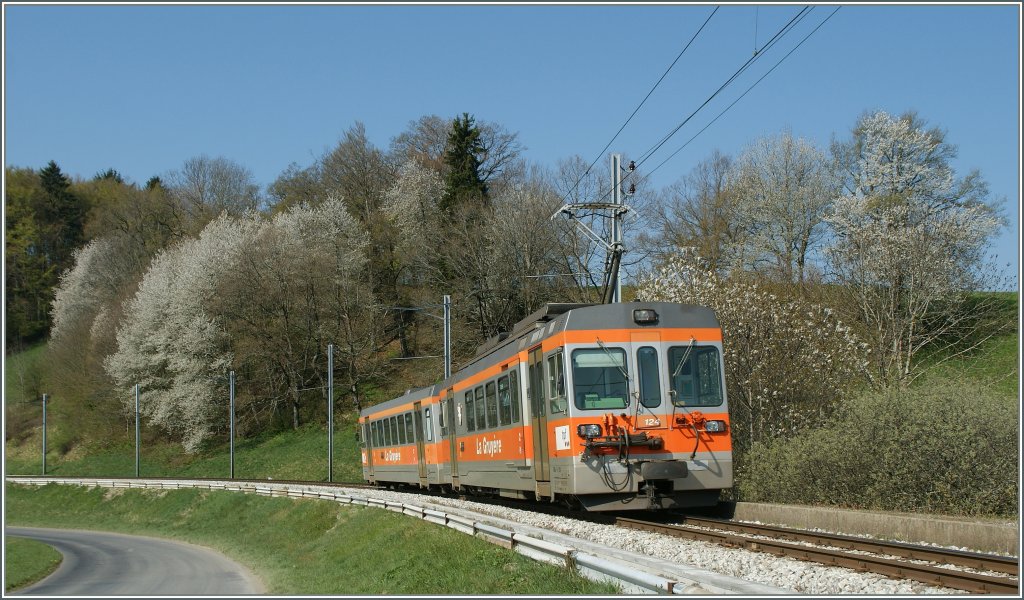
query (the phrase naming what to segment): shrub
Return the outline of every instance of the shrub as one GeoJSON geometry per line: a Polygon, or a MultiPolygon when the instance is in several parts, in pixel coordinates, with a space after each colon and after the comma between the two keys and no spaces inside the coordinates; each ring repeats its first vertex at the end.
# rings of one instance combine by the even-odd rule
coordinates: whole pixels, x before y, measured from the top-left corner
{"type": "Polygon", "coordinates": [[[835,505],[863,509],[934,512],[955,515],[1016,515],[1018,498],[1018,423],[1016,402],[982,388],[971,389],[960,380],[934,378],[927,388],[897,389],[864,394],[851,400],[828,424],[796,437],[755,445],[750,454],[748,468],[737,483],[742,500],[835,505]]]}

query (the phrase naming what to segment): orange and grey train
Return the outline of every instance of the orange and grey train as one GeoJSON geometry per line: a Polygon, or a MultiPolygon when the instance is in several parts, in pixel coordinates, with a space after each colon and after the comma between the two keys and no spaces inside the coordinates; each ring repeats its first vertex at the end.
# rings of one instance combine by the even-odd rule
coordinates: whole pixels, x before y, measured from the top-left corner
{"type": "Polygon", "coordinates": [[[565,503],[592,511],[677,508],[715,505],[721,490],[733,486],[729,413],[724,380],[721,327],[709,308],[671,303],[636,302],[598,305],[549,304],[517,324],[511,333],[486,341],[472,361],[441,384],[419,389],[362,411],[359,423],[364,480],[379,485],[399,485],[565,503]]]}

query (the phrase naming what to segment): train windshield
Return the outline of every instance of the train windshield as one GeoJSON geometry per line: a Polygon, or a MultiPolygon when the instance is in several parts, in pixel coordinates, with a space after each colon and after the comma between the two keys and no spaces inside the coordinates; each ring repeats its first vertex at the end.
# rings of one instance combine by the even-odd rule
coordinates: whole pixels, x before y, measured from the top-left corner
{"type": "Polygon", "coordinates": [[[619,348],[576,349],[572,354],[572,368],[575,404],[578,409],[613,409],[626,407],[628,402],[628,376],[625,351],[619,348]]]}
{"type": "Polygon", "coordinates": [[[672,401],[677,406],[717,406],[722,404],[723,400],[721,370],[719,353],[717,347],[696,347],[691,345],[671,347],[669,351],[669,363],[672,401]]]}

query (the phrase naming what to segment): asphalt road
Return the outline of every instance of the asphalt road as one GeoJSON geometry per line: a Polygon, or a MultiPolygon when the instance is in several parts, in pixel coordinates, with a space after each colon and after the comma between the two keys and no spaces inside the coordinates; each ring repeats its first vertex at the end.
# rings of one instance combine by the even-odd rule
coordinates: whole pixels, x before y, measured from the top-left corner
{"type": "Polygon", "coordinates": [[[264,593],[264,588],[248,569],[209,549],[184,543],[160,539],[91,531],[13,527],[5,527],[5,535],[31,538],[48,544],[60,551],[64,558],[57,570],[47,578],[17,592],[21,594],[52,595],[87,595],[100,596],[123,595],[137,596],[156,595],[231,595],[264,593]]]}

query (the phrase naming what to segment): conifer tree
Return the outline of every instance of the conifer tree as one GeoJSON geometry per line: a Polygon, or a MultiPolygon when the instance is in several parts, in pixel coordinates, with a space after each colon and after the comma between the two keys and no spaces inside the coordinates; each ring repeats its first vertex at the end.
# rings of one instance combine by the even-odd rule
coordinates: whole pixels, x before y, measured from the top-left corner
{"type": "Polygon", "coordinates": [[[119,183],[125,183],[123,176],[119,172],[112,168],[110,168],[105,171],[98,172],[93,178],[93,181],[110,180],[119,183]]]}
{"type": "Polygon", "coordinates": [[[444,156],[444,161],[447,168],[444,191],[439,208],[449,216],[458,208],[470,202],[488,203],[488,186],[479,173],[482,153],[485,151],[481,141],[481,133],[472,116],[464,112],[461,117],[454,118],[448,140],[448,146],[444,156]]]}
{"type": "Polygon", "coordinates": [[[70,265],[73,251],[84,242],[84,223],[86,212],[85,202],[71,190],[71,182],[61,171],[59,166],[52,159],[46,167],[40,170],[39,175],[44,194],[36,208],[36,217],[40,225],[42,240],[41,246],[50,263],[56,266],[59,273],[70,265]]]}

